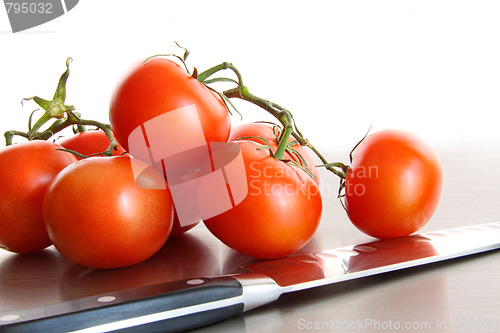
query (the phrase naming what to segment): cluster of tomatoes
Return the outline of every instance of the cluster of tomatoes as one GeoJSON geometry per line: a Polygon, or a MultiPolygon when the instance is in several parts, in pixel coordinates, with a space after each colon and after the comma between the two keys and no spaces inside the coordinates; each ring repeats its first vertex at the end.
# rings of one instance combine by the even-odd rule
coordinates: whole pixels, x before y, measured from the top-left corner
{"type": "MultiPolygon", "coordinates": [[[[167,113],[195,105],[196,119],[189,112],[176,117],[172,129],[181,133],[203,133],[205,142],[230,142],[237,147],[245,170],[247,192],[239,202],[203,220],[210,232],[232,249],[255,258],[270,259],[290,255],[305,245],[313,236],[320,222],[323,204],[319,188],[319,172],[309,152],[290,138],[283,158],[277,160],[273,153],[278,147],[279,130],[271,125],[260,123],[245,124],[232,128],[226,104],[220,95],[208,88],[171,59],[157,57],[135,64],[119,84],[111,100],[109,117],[113,133],[119,145],[110,157],[93,156],[82,159],[60,148],[70,149],[84,155],[91,155],[106,150],[110,142],[103,131],[86,131],[54,142],[35,140],[9,146],[0,151],[0,246],[12,252],[25,253],[37,251],[53,244],[64,256],[79,264],[96,268],[113,268],[129,266],[141,262],[155,254],[171,236],[183,233],[195,226],[199,221],[185,225],[180,223],[165,175],[165,165],[161,164],[155,169],[132,152],[130,138],[148,122],[167,113]],[[140,185],[132,165],[141,170],[140,185]]],[[[397,131],[382,131],[370,135],[355,149],[350,167],[343,182],[345,208],[352,222],[365,233],[380,238],[403,236],[414,232],[426,223],[436,208],[441,190],[442,174],[438,158],[432,149],[408,133],[397,131]]],[[[175,151],[187,145],[166,135],[162,145],[166,151],[175,151]]],[[[206,191],[198,195],[210,196],[215,194],[206,191]]]]}

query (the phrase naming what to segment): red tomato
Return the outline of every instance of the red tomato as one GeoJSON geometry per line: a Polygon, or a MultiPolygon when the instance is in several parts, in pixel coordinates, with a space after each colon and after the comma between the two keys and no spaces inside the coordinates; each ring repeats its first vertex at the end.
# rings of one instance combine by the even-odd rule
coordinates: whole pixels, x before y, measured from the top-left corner
{"type": "MultiPolygon", "coordinates": [[[[173,204],[168,188],[155,190],[165,184],[164,177],[153,168],[147,168],[136,181],[148,189],[137,185],[131,166],[131,157],[92,157],[79,161],[59,174],[54,180],[48,189],[45,197],[43,209],[45,224],[50,237],[58,250],[69,259],[82,265],[95,268],[114,268],[134,265],[152,256],[162,247],[168,237],[172,227],[173,213],[173,204]]],[[[147,166],[144,162],[134,159],[138,166],[147,166]]]]}
{"type": "MultiPolygon", "coordinates": [[[[241,253],[260,259],[272,259],[286,256],[296,251],[305,245],[313,236],[319,224],[322,212],[322,201],[318,186],[309,175],[299,168],[289,165],[270,156],[268,150],[258,150],[261,144],[251,141],[243,140],[235,142],[240,148],[244,163],[248,188],[248,193],[242,201],[232,208],[214,217],[204,220],[205,225],[217,238],[231,248],[241,253]]],[[[203,203],[203,198],[214,194],[201,191],[198,194],[198,202],[203,203]]]]}
{"type": "MultiPolygon", "coordinates": [[[[247,137],[252,136],[264,138],[267,140],[273,150],[276,151],[279,143],[273,130],[272,126],[264,123],[247,123],[234,127],[231,131],[229,140],[234,141],[241,137],[247,137]]],[[[318,168],[316,168],[314,160],[304,147],[297,144],[291,147],[291,148],[300,154],[306,163],[311,173],[316,177],[312,177],[319,186],[319,173],[318,168]]],[[[296,156],[292,156],[290,153],[286,152],[284,156],[285,159],[295,160],[300,159],[295,152],[291,152],[296,156]]],[[[258,138],[252,138],[247,140],[249,140],[257,142],[264,145],[265,141],[258,138]]],[[[295,140],[291,135],[289,141],[290,142],[295,140]]],[[[300,162],[301,167],[305,167],[304,163],[300,162]]]]}
{"type": "Polygon", "coordinates": [[[355,226],[363,232],[373,237],[384,239],[409,235],[418,230],[426,224],[433,214],[438,204],[442,187],[442,168],[436,152],[428,145],[412,134],[397,130],[383,130],[370,135],[364,139],[358,147],[354,150],[352,164],[347,176],[345,184],[345,205],[350,219],[355,226]]]}
{"type": "MultiPolygon", "coordinates": [[[[119,84],[112,98],[110,109],[110,122],[117,139],[126,150],[133,154],[129,149],[128,140],[132,131],[151,119],[183,107],[195,105],[199,120],[192,119],[193,115],[187,113],[185,118],[176,118],[180,124],[173,124],[180,133],[198,133],[200,122],[206,142],[226,142],[230,132],[230,116],[221,98],[198,81],[177,64],[169,59],[161,58],[153,58],[145,62],[138,63],[133,67],[119,84]]],[[[166,142],[166,144],[173,144],[180,145],[181,143],[166,142]]]]}
{"type": "Polygon", "coordinates": [[[77,160],[72,154],[57,150],[63,147],[53,143],[44,141],[28,141],[3,148],[0,153],[0,247],[16,253],[26,253],[39,251],[52,244],[43,225],[42,204],[45,191],[51,182],[60,171],[77,160]]]}
{"type": "MultiPolygon", "coordinates": [[[[58,144],[67,149],[72,150],[87,156],[93,154],[104,152],[108,148],[110,144],[109,140],[106,135],[102,130],[91,130],[87,131],[75,134],[75,135],[63,138],[57,141],[58,144]]],[[[126,152],[121,145],[118,145],[117,150],[113,150],[113,156],[119,156],[126,152]]],[[[80,159],[79,157],[76,158],[80,159]]]]}

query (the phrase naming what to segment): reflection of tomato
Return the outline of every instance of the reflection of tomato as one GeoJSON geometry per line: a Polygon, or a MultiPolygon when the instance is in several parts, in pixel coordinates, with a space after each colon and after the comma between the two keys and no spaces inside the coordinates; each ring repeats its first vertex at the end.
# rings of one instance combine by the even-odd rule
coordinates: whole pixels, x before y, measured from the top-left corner
{"type": "Polygon", "coordinates": [[[58,150],[62,147],[51,142],[41,141],[30,141],[9,146],[0,150],[0,246],[12,252],[25,253],[36,252],[52,244],[43,225],[42,204],[45,191],[51,182],[62,169],[76,161],[76,159],[72,154],[58,150]]]}
{"type": "Polygon", "coordinates": [[[216,258],[205,242],[191,234],[184,234],[177,237],[169,238],[164,246],[152,257],[136,265],[112,270],[92,269],[73,264],[64,271],[60,294],[66,299],[71,299],[105,293],[112,291],[144,286],[191,278],[220,275],[220,268],[216,258]]]}
{"type": "Polygon", "coordinates": [[[272,278],[279,286],[288,286],[294,284],[316,280],[324,278],[325,276],[324,268],[320,260],[313,254],[305,254],[303,255],[293,256],[276,260],[247,265],[244,268],[256,273],[262,273],[272,278]]]}
{"type": "Polygon", "coordinates": [[[44,201],[44,218],[49,235],[57,249],[69,259],[82,265],[97,268],[115,268],[136,264],[150,257],[161,248],[170,233],[173,217],[173,205],[169,190],[165,185],[165,178],[151,166],[142,172],[136,180],[132,171],[131,163],[137,163],[138,167],[149,167],[144,162],[127,157],[91,157],[80,161],[67,168],[56,177],[48,189],[44,201]]]}
{"type": "Polygon", "coordinates": [[[422,141],[411,134],[402,131],[390,130],[383,130],[367,136],[354,151],[352,165],[348,173],[345,184],[345,205],[350,219],[355,226],[366,234],[378,238],[390,238],[408,235],[418,230],[427,223],[433,214],[438,204],[442,186],[442,170],[438,156],[432,148],[422,141]]]}
{"type": "MultiPolygon", "coordinates": [[[[93,154],[104,152],[108,148],[110,144],[109,140],[106,135],[102,130],[91,130],[87,131],[75,134],[75,135],[63,138],[56,142],[66,149],[72,150],[87,156],[93,154]]],[[[113,155],[116,156],[122,155],[125,151],[121,145],[118,145],[117,150],[113,150],[113,155]]]]}
{"type": "MultiPolygon", "coordinates": [[[[305,245],[313,236],[319,224],[322,211],[322,200],[317,184],[302,170],[271,157],[268,150],[258,150],[260,144],[250,141],[243,140],[230,144],[239,146],[243,159],[246,172],[246,184],[248,188],[248,193],[242,201],[232,208],[214,217],[204,220],[207,227],[216,237],[228,246],[237,251],[256,258],[265,259],[284,257],[296,251],[305,245]]],[[[205,188],[199,190],[197,199],[203,215],[204,198],[214,196],[213,189],[205,188]]],[[[224,158],[218,155],[224,153],[224,149],[212,151],[212,156],[215,162],[224,158]]]]}
{"type": "Polygon", "coordinates": [[[61,273],[69,266],[73,264],[52,248],[49,248],[33,253],[19,255],[13,254],[4,259],[0,264],[0,309],[18,310],[34,307],[44,306],[59,302],[59,287],[63,278],[61,273]]]}
{"type": "Polygon", "coordinates": [[[434,256],[438,253],[432,244],[426,238],[419,235],[396,238],[357,245],[352,249],[356,254],[349,258],[348,268],[349,272],[356,272],[404,262],[434,256]],[[398,251],[394,252],[397,247],[398,251]]]}
{"type": "MultiPolygon", "coordinates": [[[[230,132],[230,117],[222,99],[189,74],[176,63],[168,59],[156,57],[148,60],[144,63],[140,62],[133,67],[119,84],[111,102],[110,111],[110,122],[117,139],[129,152],[128,139],[132,131],[151,119],[183,107],[194,105],[205,137],[206,142],[226,142],[230,132]]],[[[199,129],[198,119],[191,119],[192,115],[186,113],[186,118],[177,117],[179,124],[174,124],[181,133],[197,133],[199,129]]],[[[182,147],[187,145],[177,142],[168,142],[182,147]]]]}
{"type": "MultiPolygon", "coordinates": [[[[259,138],[264,138],[267,140],[273,151],[276,151],[279,143],[273,130],[272,126],[264,123],[247,123],[235,127],[231,130],[230,141],[234,141],[242,137],[248,137],[253,136],[258,138],[250,138],[246,140],[254,141],[264,145],[265,141],[259,138]]],[[[304,147],[297,144],[291,147],[291,148],[296,151],[286,152],[284,156],[285,159],[294,160],[298,161],[302,167],[305,167],[298,154],[304,159],[310,171],[315,176],[314,180],[319,185],[319,175],[318,168],[316,168],[314,160],[304,147]]],[[[294,139],[291,135],[288,142],[294,141],[294,139]]]]}

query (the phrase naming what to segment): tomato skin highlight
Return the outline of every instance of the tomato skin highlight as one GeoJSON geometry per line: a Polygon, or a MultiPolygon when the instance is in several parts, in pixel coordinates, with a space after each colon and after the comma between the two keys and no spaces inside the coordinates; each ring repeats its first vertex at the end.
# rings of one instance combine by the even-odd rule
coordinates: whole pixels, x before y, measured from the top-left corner
{"type": "MultiPolygon", "coordinates": [[[[81,265],[96,268],[116,268],[134,265],[147,259],[157,252],[163,245],[168,237],[172,226],[174,208],[169,189],[146,189],[137,185],[132,170],[130,157],[92,157],[79,161],[62,172],[56,177],[48,189],[45,197],[43,209],[45,224],[49,235],[57,249],[67,258],[81,265]]],[[[164,176],[150,167],[143,175],[142,183],[157,186],[165,185],[164,176]]],[[[136,159],[134,163],[145,163],[136,159]]]]}
{"type": "Polygon", "coordinates": [[[443,178],[441,164],[435,151],[427,144],[412,134],[398,130],[383,130],[370,135],[354,150],[352,164],[347,176],[345,184],[345,206],[351,221],[357,228],[366,234],[376,238],[385,239],[410,235],[424,226],[432,216],[438,204],[441,194],[443,178]]]}
{"type": "MultiPolygon", "coordinates": [[[[261,144],[251,141],[243,140],[232,143],[239,145],[242,154],[245,167],[248,187],[248,194],[242,201],[231,209],[204,221],[209,231],[230,248],[249,256],[261,259],[273,259],[287,256],[302,248],[313,236],[320,222],[322,211],[322,201],[318,186],[309,175],[300,169],[289,165],[270,156],[267,150],[258,150],[261,144]]],[[[198,200],[202,200],[207,193],[198,193],[198,200]]]]}
{"type": "MultiPolygon", "coordinates": [[[[103,152],[109,147],[110,143],[105,133],[101,130],[91,130],[89,131],[81,132],[74,135],[57,140],[58,144],[67,149],[72,150],[87,156],[90,155],[103,152]]],[[[125,150],[119,143],[117,150],[113,150],[112,155],[115,156],[119,156],[127,152],[125,150]]],[[[80,156],[76,158],[81,159],[80,156]]]]}
{"type": "Polygon", "coordinates": [[[77,161],[74,155],[55,149],[62,149],[59,145],[49,142],[36,140],[17,144],[3,148],[0,153],[0,246],[7,250],[18,253],[27,253],[39,251],[53,244],[48,236],[43,222],[42,205],[45,191],[57,174],[66,167],[77,161]]]}
{"type": "MultiPolygon", "coordinates": [[[[176,63],[168,59],[156,57],[143,62],[136,63],[119,83],[111,101],[109,116],[111,125],[118,142],[129,152],[128,139],[131,132],[149,120],[166,113],[186,106],[195,105],[204,134],[206,142],[227,142],[230,131],[230,116],[222,99],[189,74],[176,63]]],[[[189,128],[187,119],[184,130],[188,133],[198,130],[194,127],[189,128]]]]}
{"type": "MultiPolygon", "coordinates": [[[[273,151],[276,151],[279,143],[273,130],[272,126],[264,123],[247,123],[233,127],[228,141],[235,141],[242,137],[248,137],[253,136],[258,138],[248,138],[248,140],[254,141],[263,145],[267,143],[260,138],[266,138],[273,151]]],[[[291,147],[291,148],[297,151],[302,157],[306,163],[312,175],[314,175],[313,179],[319,186],[319,171],[314,160],[306,149],[298,144],[291,147]]],[[[284,157],[285,159],[296,160],[291,155],[286,151],[284,157]]],[[[294,141],[294,139],[291,135],[288,142],[294,141]]],[[[305,167],[304,163],[300,162],[301,167],[305,167]]]]}

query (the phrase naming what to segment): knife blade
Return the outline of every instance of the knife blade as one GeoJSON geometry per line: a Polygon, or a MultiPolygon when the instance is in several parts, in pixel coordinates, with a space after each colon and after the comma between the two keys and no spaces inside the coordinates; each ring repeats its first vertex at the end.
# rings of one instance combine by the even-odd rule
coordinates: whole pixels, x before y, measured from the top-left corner
{"type": "Polygon", "coordinates": [[[63,302],[43,307],[19,311],[0,311],[0,331],[5,332],[28,332],[39,331],[62,332],[143,332],[177,332],[208,325],[277,300],[282,294],[436,262],[500,248],[500,222],[495,222],[418,234],[400,238],[381,240],[330,250],[255,263],[243,267],[250,272],[218,277],[202,277],[133,288],[63,302]]]}

